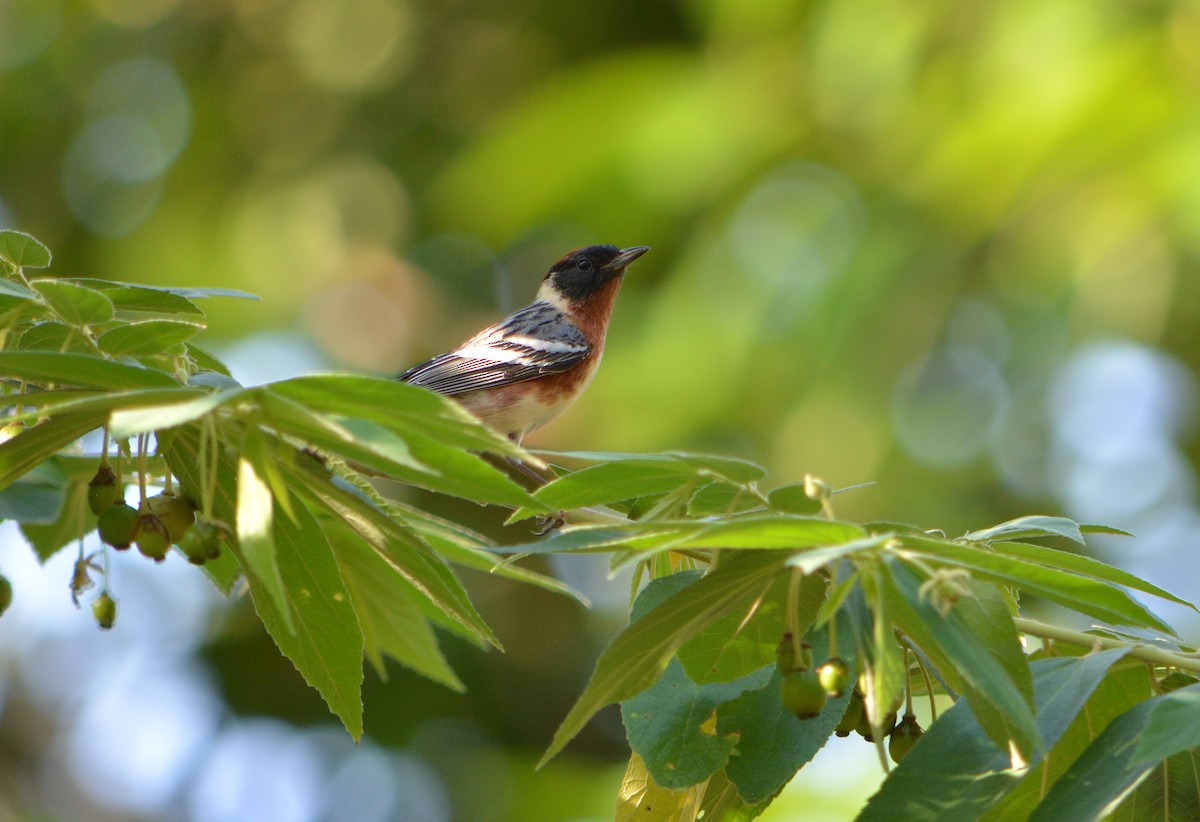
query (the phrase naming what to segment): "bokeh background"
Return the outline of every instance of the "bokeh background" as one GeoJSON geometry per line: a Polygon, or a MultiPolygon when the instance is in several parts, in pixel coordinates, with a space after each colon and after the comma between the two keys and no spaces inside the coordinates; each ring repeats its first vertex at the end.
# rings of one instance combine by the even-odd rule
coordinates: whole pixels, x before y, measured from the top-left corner
{"type": "MultiPolygon", "coordinates": [[[[0,224],[34,233],[57,254],[52,273],[162,284],[236,287],[264,300],[210,302],[207,341],[247,384],[333,368],[388,375],[439,351],[528,299],[549,262],[588,242],[653,246],[626,278],[599,378],[572,412],[533,438],[539,447],[601,450],[711,450],[761,461],[778,485],[815,473],[834,485],[875,484],[835,498],[840,515],[912,522],[954,534],[1024,513],[1059,513],[1130,529],[1137,540],[1095,540],[1098,554],[1192,599],[1200,595],[1195,419],[1200,343],[1200,3],[1164,0],[671,0],[643,3],[545,0],[0,0],[0,224]]],[[[608,818],[626,754],[618,718],[610,711],[545,771],[531,768],[622,616],[629,585],[584,561],[553,567],[596,600],[595,609],[475,576],[467,581],[509,653],[485,655],[448,641],[447,650],[471,691],[452,695],[394,666],[386,684],[367,673],[365,742],[355,748],[271,645],[244,599],[227,603],[177,557],[157,568],[120,556],[113,574],[119,624],[106,635],[68,601],[69,555],[39,567],[10,524],[1,530],[0,565],[16,584],[18,600],[0,624],[0,818],[123,820],[587,820],[608,818]]],[[[823,752],[764,819],[848,819],[877,780],[869,747],[845,744],[823,752]]],[[[425,498],[424,502],[486,528],[481,512],[425,498]]],[[[1161,609],[1195,642],[1200,625],[1181,610],[1161,609]]]]}

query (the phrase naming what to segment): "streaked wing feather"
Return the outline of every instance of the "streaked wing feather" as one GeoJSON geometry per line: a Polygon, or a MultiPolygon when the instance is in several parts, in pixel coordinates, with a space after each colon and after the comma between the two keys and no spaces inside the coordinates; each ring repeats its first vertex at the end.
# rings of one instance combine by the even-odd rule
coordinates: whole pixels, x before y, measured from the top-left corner
{"type": "Polygon", "coordinates": [[[453,351],[439,355],[408,370],[398,379],[450,396],[506,385],[564,371],[579,363],[590,353],[591,349],[581,331],[561,312],[550,304],[539,302],[517,312],[499,323],[484,330],[453,351]]]}

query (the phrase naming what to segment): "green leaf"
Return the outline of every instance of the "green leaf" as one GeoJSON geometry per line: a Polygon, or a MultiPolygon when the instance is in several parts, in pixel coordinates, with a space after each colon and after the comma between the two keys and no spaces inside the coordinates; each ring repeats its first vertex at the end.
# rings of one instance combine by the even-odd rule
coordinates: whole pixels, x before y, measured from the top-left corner
{"type": "Polygon", "coordinates": [[[158,290],[190,299],[214,297],[224,297],[257,301],[261,300],[260,296],[240,290],[226,288],[188,287],[172,287],[158,286],[158,290]]]}
{"type": "Polygon", "coordinates": [[[717,707],[751,689],[761,688],[773,671],[765,668],[729,682],[698,685],[689,678],[677,660],[671,660],[662,676],[649,688],[621,703],[621,713],[630,747],[642,757],[647,769],[657,784],[667,788],[685,788],[704,780],[724,765],[737,740],[733,733],[717,734],[712,722],[717,707]]]}
{"type": "Polygon", "coordinates": [[[273,600],[274,607],[284,627],[291,632],[295,630],[291,610],[279,568],[272,524],[275,517],[272,491],[257,473],[254,465],[243,456],[238,463],[236,532],[240,559],[248,574],[253,574],[258,580],[260,588],[273,600]]]}
{"type": "Polygon", "coordinates": [[[1036,594],[1066,607],[1114,624],[1151,628],[1173,636],[1174,630],[1123,591],[1105,582],[961,543],[923,538],[912,535],[902,535],[899,539],[908,547],[921,552],[925,557],[948,565],[970,569],[981,578],[1001,584],[1014,586],[1029,593],[1036,594]]]}
{"type": "Polygon", "coordinates": [[[382,680],[387,681],[385,654],[414,671],[459,692],[466,690],[444,658],[430,624],[413,598],[411,586],[394,568],[349,528],[339,526],[326,529],[363,633],[366,656],[382,680]]]}
{"type": "Polygon", "coordinates": [[[1030,817],[1030,822],[1098,819],[1114,800],[1120,797],[1166,757],[1200,745],[1200,700],[1200,685],[1196,685],[1158,696],[1137,705],[1111,722],[1099,736],[1052,787],[1030,817]],[[1163,725],[1180,721],[1187,722],[1187,727],[1168,729],[1163,725]]]}
{"type": "Polygon", "coordinates": [[[782,558],[772,553],[751,552],[731,557],[698,582],[678,592],[619,634],[601,655],[589,684],[559,728],[539,766],[544,764],[566,745],[600,708],[609,703],[623,701],[652,685],[662,673],[671,657],[682,644],[728,612],[745,606],[782,567],[782,558]]]}
{"type": "Polygon", "coordinates": [[[973,596],[964,596],[944,617],[919,590],[923,578],[901,561],[890,561],[884,569],[891,582],[885,589],[889,605],[899,627],[916,641],[946,676],[958,681],[985,729],[1002,750],[1008,750],[1010,739],[1026,762],[1031,761],[1042,745],[1034,718],[1031,678],[1017,632],[1003,600],[985,585],[972,589],[973,596]]]}
{"type": "Polygon", "coordinates": [[[105,332],[98,338],[97,343],[102,350],[113,356],[146,357],[161,353],[189,339],[205,327],[199,324],[169,320],[148,320],[117,326],[105,332]]]}
{"type": "MultiPolygon", "coordinates": [[[[1059,716],[1059,723],[1052,730],[1061,733],[1055,742],[1053,733],[1045,733],[1045,739],[1053,744],[1046,756],[1025,772],[1018,785],[982,818],[990,822],[1025,822],[1052,785],[1060,778],[1113,719],[1149,697],[1150,691],[1144,666],[1137,664],[1132,667],[1113,665],[1097,686],[1092,683],[1094,677],[1104,670],[1093,668],[1083,680],[1084,688],[1078,696],[1072,697],[1069,691],[1063,691],[1071,701],[1058,709],[1042,702],[1037,690],[1037,673],[1040,667],[1056,661],[1048,659],[1032,662],[1035,678],[1035,696],[1038,700],[1038,719],[1040,728],[1044,728],[1047,720],[1059,716]],[[1078,699],[1086,699],[1082,708],[1078,707],[1078,699]],[[1067,729],[1062,732],[1060,725],[1069,722],[1067,729]]],[[[1128,649],[1093,654],[1084,649],[1056,646],[1056,652],[1087,654],[1072,662],[1081,665],[1102,666],[1110,653],[1121,659],[1128,649]]]]}
{"type": "Polygon", "coordinates": [[[787,564],[807,574],[811,574],[817,570],[846,556],[880,548],[890,542],[891,534],[882,534],[835,545],[813,548],[794,555],[788,559],[787,564]]]}
{"type": "Polygon", "coordinates": [[[393,469],[392,476],[415,486],[477,502],[483,502],[513,507],[533,506],[538,511],[546,510],[532,499],[526,490],[506,475],[474,454],[446,444],[439,440],[409,431],[402,435],[416,461],[437,473],[404,469],[398,466],[393,469]]]}
{"type": "Polygon", "coordinates": [[[1157,762],[1183,751],[1195,748],[1200,750],[1200,686],[1193,685],[1168,693],[1160,700],[1156,700],[1148,716],[1144,729],[1136,738],[1137,742],[1133,757],[1134,762],[1157,762]]]}
{"type": "Polygon", "coordinates": [[[274,394],[268,389],[259,389],[255,394],[267,419],[279,432],[289,434],[323,450],[389,475],[401,472],[415,471],[425,473],[434,473],[414,458],[406,442],[387,429],[365,420],[339,419],[313,412],[299,404],[274,394]]]}
{"type": "Polygon", "coordinates": [[[593,465],[558,478],[538,489],[534,496],[548,510],[569,510],[671,491],[694,478],[696,473],[693,467],[679,461],[654,459],[642,461],[630,460],[593,465]]]}
{"type": "MultiPolygon", "coordinates": [[[[799,720],[783,707],[781,699],[782,676],[773,667],[767,669],[772,675],[762,688],[748,692],[739,698],[718,708],[717,732],[722,735],[736,735],[736,750],[725,769],[726,776],[735,784],[742,799],[749,804],[761,803],[776,795],[800,768],[812,759],[829,738],[844,713],[850,697],[849,691],[841,697],[828,699],[822,712],[811,719],[799,720]]],[[[826,631],[808,634],[815,660],[827,659],[829,652],[826,631]]],[[[843,658],[853,666],[855,660],[852,654],[842,650],[843,658]]]]}
{"type": "Polygon", "coordinates": [[[997,554],[1011,556],[1098,579],[1146,593],[1198,610],[1195,605],[1143,579],[1090,557],[1042,546],[1017,542],[1005,542],[991,546],[997,554]]]}
{"type": "Polygon", "coordinates": [[[762,507],[762,501],[742,486],[732,485],[724,481],[713,481],[699,488],[689,499],[687,509],[688,515],[693,517],[728,516],[762,507]]]}
{"type": "MultiPolygon", "coordinates": [[[[998,749],[980,727],[967,702],[957,703],[939,716],[867,804],[858,818],[861,822],[976,822],[1016,787],[1025,773],[1010,769],[1008,752],[998,749]]],[[[1058,658],[1031,663],[1039,733],[1048,746],[1054,745],[1104,678],[1110,667],[1125,655],[1125,649],[1095,653],[1083,658],[1058,658]]]]}
{"type": "Polygon", "coordinates": [[[52,257],[49,249],[29,234],[14,230],[1,230],[0,235],[0,258],[14,267],[19,267],[40,269],[48,267],[51,263],[52,257]]]}
{"type": "Polygon", "coordinates": [[[476,639],[500,647],[491,630],[478,614],[461,585],[447,566],[414,535],[367,500],[337,485],[327,477],[308,470],[295,470],[286,475],[294,490],[339,518],[366,540],[413,589],[431,605],[437,615],[447,618],[476,639]]]}
{"type": "MultiPolygon", "coordinates": [[[[169,402],[141,407],[130,407],[130,403],[122,403],[124,409],[113,413],[110,420],[110,433],[115,438],[129,437],[136,434],[172,428],[191,422],[209,413],[216,408],[237,398],[244,391],[235,389],[208,393],[180,389],[173,392],[169,402]]],[[[141,406],[141,398],[136,398],[141,406]]]]}
{"type": "Polygon", "coordinates": [[[19,479],[0,492],[0,520],[11,520],[21,523],[52,524],[60,517],[66,498],[67,480],[64,472],[50,459],[36,466],[19,479]]]}
{"type": "Polygon", "coordinates": [[[101,426],[107,415],[95,413],[78,413],[65,415],[41,422],[0,445],[0,490],[6,488],[23,475],[61,449],[85,434],[101,426]]]}
{"type": "Polygon", "coordinates": [[[86,286],[105,295],[119,312],[149,314],[203,316],[203,311],[184,297],[156,288],[89,278],[71,278],[60,281],[86,286]]]}
{"type": "Polygon", "coordinates": [[[895,710],[903,697],[905,682],[904,656],[897,642],[893,620],[894,598],[887,595],[891,589],[882,569],[877,566],[860,567],[860,585],[849,597],[847,613],[855,637],[856,655],[860,660],[860,680],[867,716],[877,735],[887,714],[895,710]]]}
{"type": "MultiPolygon", "coordinates": [[[[22,534],[34,549],[39,559],[43,564],[62,548],[81,538],[95,527],[95,517],[90,511],[87,501],[88,486],[82,482],[74,482],[69,485],[57,519],[48,524],[22,523],[21,528],[22,534]]],[[[53,460],[42,465],[52,464],[53,460]]]]}
{"type": "Polygon", "coordinates": [[[37,280],[32,283],[32,287],[37,291],[56,314],[69,324],[78,327],[103,324],[113,319],[114,307],[110,300],[100,293],[78,285],[54,280],[37,280]]]}
{"type": "Polygon", "coordinates": [[[311,409],[325,413],[368,420],[393,430],[407,440],[412,432],[460,449],[487,451],[521,458],[528,455],[504,436],[489,428],[451,399],[400,381],[348,375],[320,375],[296,378],[269,384],[272,393],[289,398],[311,409]]]}
{"type": "Polygon", "coordinates": [[[36,383],[47,383],[112,390],[180,387],[173,377],[161,371],[122,364],[97,357],[78,354],[64,353],[0,351],[0,372],[10,377],[36,383]]]}
{"type": "Polygon", "coordinates": [[[1018,518],[983,530],[970,532],[962,538],[966,540],[985,542],[1020,540],[1048,537],[1064,537],[1080,544],[1084,544],[1085,540],[1077,523],[1067,518],[1035,515],[1018,518]]]}
{"type": "Polygon", "coordinates": [[[768,498],[770,508],[778,512],[805,515],[814,515],[821,512],[821,502],[809,497],[804,483],[797,483],[776,488],[769,492],[768,498]]]}
{"type": "Polygon", "coordinates": [[[1083,535],[1093,534],[1119,536],[1133,538],[1134,534],[1118,528],[1101,524],[1080,524],[1079,528],[1083,535]]]}
{"type": "Polygon", "coordinates": [[[1146,777],[1121,803],[1108,819],[1112,822],[1142,822],[1148,819],[1160,820],[1164,822],[1193,822],[1200,817],[1200,751],[1189,750],[1167,758],[1157,767],[1150,770],[1146,777]]]}
{"type": "Polygon", "coordinates": [[[678,822],[700,818],[697,814],[703,786],[693,786],[684,790],[677,791],[658,786],[648,772],[640,756],[632,753],[618,793],[614,822],[678,822]]]}
{"type": "Polygon", "coordinates": [[[21,350],[62,351],[85,351],[89,350],[83,338],[79,336],[73,328],[60,322],[51,321],[38,323],[28,328],[22,333],[17,347],[21,350]]]}
{"type": "MultiPolygon", "coordinates": [[[[679,648],[677,657],[690,679],[699,684],[726,682],[745,676],[774,661],[776,648],[784,631],[784,605],[788,580],[788,575],[779,575],[769,587],[765,588],[761,597],[750,603],[745,612],[731,611],[679,648]]],[[[810,624],[825,595],[825,581],[816,577],[806,577],[802,582],[798,601],[799,619],[803,631],[810,624]]]]}
{"type": "Polygon", "coordinates": [[[848,543],[866,536],[862,528],[854,524],[821,518],[773,514],[755,515],[751,514],[712,524],[681,542],[681,547],[692,548],[771,549],[801,549],[819,546],[848,543]]]}

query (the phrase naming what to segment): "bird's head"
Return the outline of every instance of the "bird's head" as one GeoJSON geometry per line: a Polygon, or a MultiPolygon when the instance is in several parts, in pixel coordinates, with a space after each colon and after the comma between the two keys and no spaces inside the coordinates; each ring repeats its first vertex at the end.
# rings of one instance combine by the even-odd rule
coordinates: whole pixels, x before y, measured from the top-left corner
{"type": "Polygon", "coordinates": [[[551,266],[543,281],[543,287],[550,286],[565,299],[572,302],[584,299],[612,280],[623,275],[627,266],[650,249],[644,245],[621,249],[613,245],[594,245],[570,252],[551,266]]]}

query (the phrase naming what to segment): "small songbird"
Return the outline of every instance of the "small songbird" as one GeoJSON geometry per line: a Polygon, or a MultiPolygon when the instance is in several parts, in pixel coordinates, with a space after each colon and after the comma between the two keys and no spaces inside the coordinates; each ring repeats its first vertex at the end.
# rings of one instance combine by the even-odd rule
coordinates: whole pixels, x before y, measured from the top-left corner
{"type": "Polygon", "coordinates": [[[610,245],[596,245],[570,252],[548,269],[533,303],[485,329],[452,350],[409,369],[398,379],[454,398],[490,426],[519,443],[525,435],[560,415],[582,392],[594,377],[602,356],[611,311],[627,266],[650,249],[642,245],[623,249],[610,245]]]}

